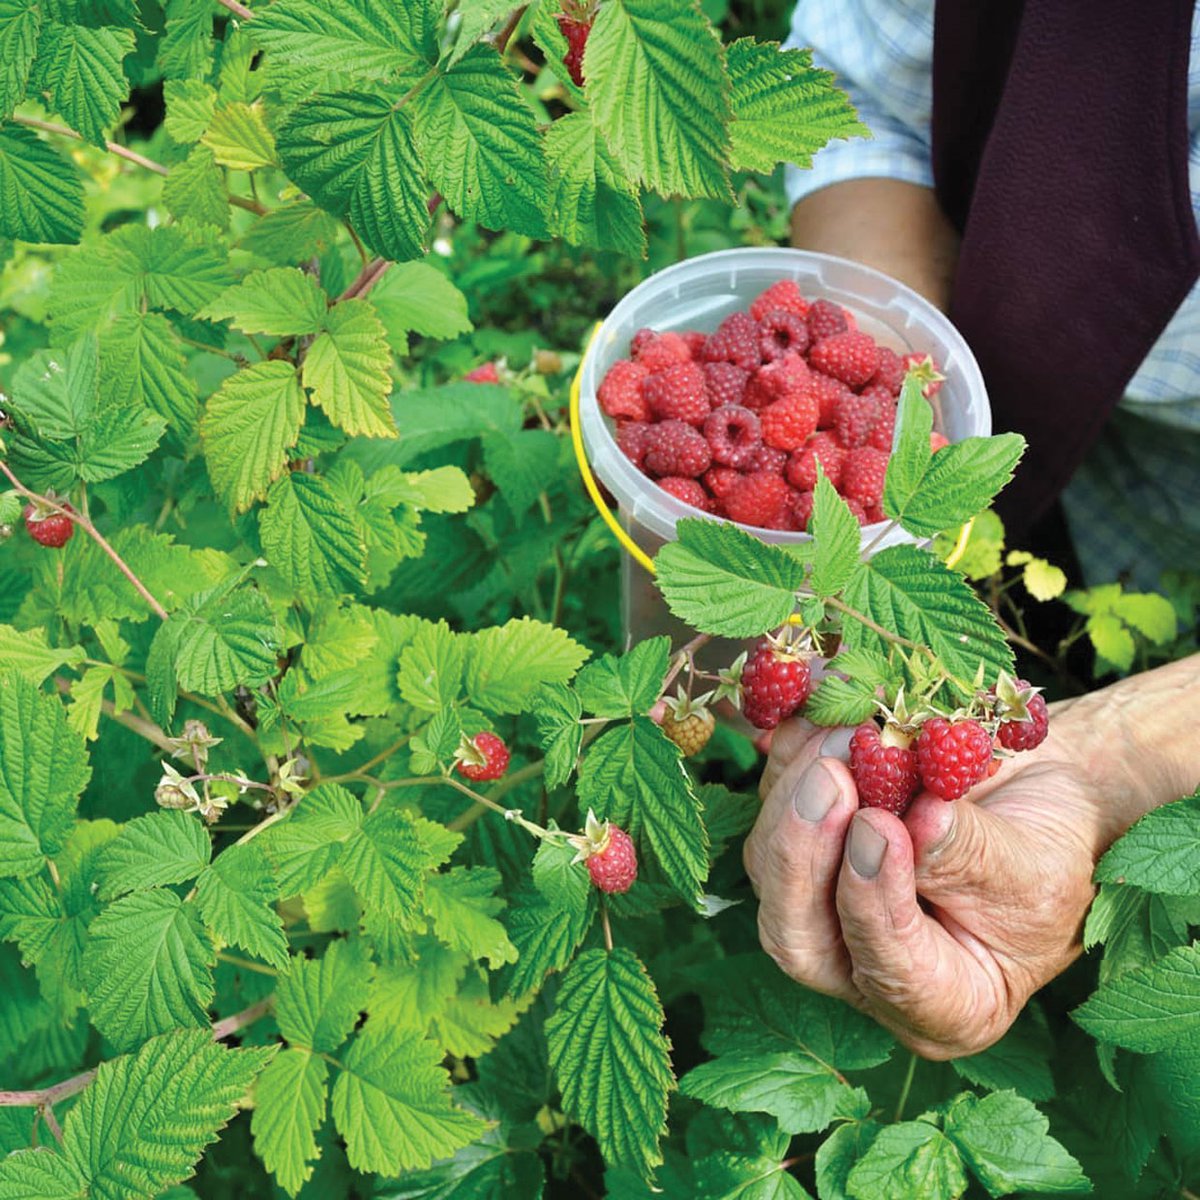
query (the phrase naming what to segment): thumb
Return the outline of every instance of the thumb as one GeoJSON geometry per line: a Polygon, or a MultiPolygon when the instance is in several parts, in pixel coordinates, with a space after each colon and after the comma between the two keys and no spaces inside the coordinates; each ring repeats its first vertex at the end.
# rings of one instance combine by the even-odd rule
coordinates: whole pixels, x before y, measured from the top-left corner
{"type": "Polygon", "coordinates": [[[990,810],[964,800],[948,802],[926,793],[918,797],[904,818],[914,847],[914,870],[918,891],[934,904],[951,908],[955,899],[973,898],[994,893],[999,883],[1010,882],[1025,875],[1032,864],[1023,861],[1013,837],[1013,829],[1009,821],[990,810]]]}

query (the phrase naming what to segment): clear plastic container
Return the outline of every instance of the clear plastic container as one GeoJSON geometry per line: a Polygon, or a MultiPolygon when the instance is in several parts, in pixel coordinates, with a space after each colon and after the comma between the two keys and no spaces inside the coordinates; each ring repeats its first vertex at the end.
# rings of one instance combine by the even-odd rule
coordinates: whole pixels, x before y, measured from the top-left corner
{"type": "MultiPolygon", "coordinates": [[[[991,412],[980,369],[966,343],[948,319],[916,292],[876,270],[833,256],[783,248],[755,248],[723,251],[696,257],[654,274],[625,296],[596,332],[580,371],[580,425],[586,453],[595,476],[618,501],[621,522],[634,540],[652,557],[663,543],[674,538],[677,521],[699,513],[658,487],[628,460],[615,443],[610,422],[598,405],[597,390],[613,362],[628,356],[632,336],[640,329],[713,331],[730,313],[746,309],[763,290],[781,279],[794,280],[807,300],[827,298],[853,312],[862,330],[898,353],[931,352],[947,378],[937,396],[936,426],[952,441],[991,433],[991,412]]],[[[626,555],[623,564],[623,612],[625,633],[631,642],[665,632],[677,642],[691,635],[684,625],[671,615],[648,573],[626,555]]],[[[747,528],[764,541],[784,545],[807,541],[808,534],[747,528]]],[[[715,663],[726,663],[738,650],[734,643],[712,644],[706,657],[715,663]]],[[[914,539],[897,528],[880,540],[875,549],[914,539]]],[[[863,546],[873,541],[883,525],[863,527],[863,546]]]]}

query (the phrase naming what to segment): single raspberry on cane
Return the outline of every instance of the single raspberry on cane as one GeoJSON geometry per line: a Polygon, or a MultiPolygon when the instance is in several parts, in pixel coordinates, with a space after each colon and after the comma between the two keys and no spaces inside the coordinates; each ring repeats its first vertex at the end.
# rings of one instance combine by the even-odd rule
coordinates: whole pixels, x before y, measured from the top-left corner
{"type": "Polygon", "coordinates": [[[875,374],[869,382],[869,386],[880,386],[886,388],[892,396],[898,396],[902,386],[906,371],[903,359],[892,350],[886,347],[879,347],[879,365],[875,374]]]}
{"type": "MultiPolygon", "coordinates": [[[[32,538],[41,545],[50,548],[61,548],[70,540],[74,532],[74,524],[67,515],[48,509],[42,509],[31,503],[23,509],[23,515],[27,530],[32,538]]],[[[74,511],[70,505],[64,502],[60,507],[68,512],[74,511]]]]}
{"type": "Polygon", "coordinates": [[[794,312],[775,310],[770,312],[759,321],[760,333],[760,350],[764,362],[772,362],[790,353],[802,355],[809,345],[810,337],[807,324],[803,317],[794,312]]]}
{"type": "Polygon", "coordinates": [[[885,479],[889,458],[888,454],[872,447],[862,447],[847,452],[842,472],[841,491],[845,498],[858,500],[867,511],[881,506],[885,479]]]}
{"type": "Polygon", "coordinates": [[[660,420],[677,419],[692,425],[702,425],[711,410],[704,373],[700,365],[690,361],[676,364],[649,376],[642,385],[642,393],[653,415],[660,420]]]}
{"type": "Polygon", "coordinates": [[[477,782],[496,780],[503,776],[510,762],[510,752],[501,738],[491,732],[482,732],[469,739],[464,735],[456,754],[456,768],[464,777],[477,782]]]}
{"type": "Polygon", "coordinates": [[[681,334],[671,331],[653,334],[639,342],[636,349],[630,348],[635,360],[645,367],[649,373],[657,373],[677,364],[690,361],[692,357],[691,350],[686,338],[681,334]]]}
{"type": "Polygon", "coordinates": [[[477,383],[490,383],[494,384],[500,382],[497,366],[494,362],[488,362],[473,369],[464,376],[465,381],[477,383]]]}
{"type": "Polygon", "coordinates": [[[833,426],[837,440],[847,450],[858,448],[867,444],[872,430],[878,421],[880,413],[878,401],[874,396],[857,394],[847,391],[835,404],[833,426]]]}
{"type": "Polygon", "coordinates": [[[569,839],[577,851],[575,862],[584,861],[593,884],[605,894],[626,893],[637,879],[638,868],[636,849],[629,835],[623,830],[608,821],[600,822],[589,809],[583,833],[569,839]]]}
{"type": "Polygon", "coordinates": [[[803,318],[807,315],[809,308],[808,302],[804,299],[797,284],[791,280],[780,280],[761,293],[750,306],[750,316],[757,321],[761,321],[771,312],[779,310],[793,313],[803,318]]]}
{"type": "Polygon", "coordinates": [[[847,331],[849,327],[844,311],[836,303],[823,299],[819,299],[810,305],[807,317],[811,340],[815,342],[847,331]]]}
{"type": "Polygon", "coordinates": [[[855,330],[825,338],[815,344],[808,353],[810,366],[836,378],[853,388],[862,387],[875,373],[879,364],[879,352],[874,340],[867,335],[855,330]]]}
{"type": "Polygon", "coordinates": [[[768,472],[755,472],[743,477],[728,493],[724,499],[725,510],[730,519],[743,524],[763,528],[773,528],[783,520],[784,510],[792,501],[793,491],[781,475],[768,472]]]}
{"type": "Polygon", "coordinates": [[[750,374],[749,372],[730,363],[717,362],[703,364],[711,407],[715,409],[726,404],[742,404],[750,374]]]}
{"type": "Polygon", "coordinates": [[[992,694],[998,697],[997,711],[1001,719],[996,739],[1003,748],[1013,751],[1028,751],[1041,744],[1047,735],[1049,723],[1048,707],[1044,696],[1026,680],[1013,680],[1003,674],[992,694]]]}
{"type": "Polygon", "coordinates": [[[743,713],[751,723],[762,729],[774,728],[781,721],[793,715],[809,698],[811,682],[810,666],[806,659],[787,650],[767,638],[758,643],[743,669],[741,679],[743,713]]]}
{"type": "Polygon", "coordinates": [[[851,738],[849,767],[857,788],[861,807],[880,807],[901,817],[920,788],[917,754],[912,747],[912,738],[897,726],[889,722],[882,731],[873,721],[858,726],[851,738]]]}
{"type": "Polygon", "coordinates": [[[795,451],[789,460],[785,473],[788,482],[802,491],[811,492],[816,487],[818,462],[826,477],[836,489],[841,485],[846,452],[831,434],[823,431],[815,433],[809,437],[805,444],[795,451]]]}
{"type": "Polygon", "coordinates": [[[665,699],[666,710],[660,725],[665,736],[677,745],[686,758],[698,753],[708,744],[715,727],[715,717],[706,704],[712,696],[711,692],[694,700],[686,696],[681,686],[677,697],[665,699]]]}
{"type": "Polygon", "coordinates": [[[745,312],[735,312],[723,321],[716,331],[708,338],[703,351],[703,358],[709,362],[728,362],[748,371],[755,371],[761,364],[761,355],[759,347],[759,332],[757,323],[745,312]]]}
{"type": "Polygon", "coordinates": [[[645,434],[644,470],[655,476],[680,476],[692,478],[702,475],[711,465],[712,453],[706,440],[695,428],[679,420],[669,419],[650,427],[645,434]]]}
{"type": "Polygon", "coordinates": [[[668,476],[658,480],[658,486],[683,502],[691,505],[703,511],[709,511],[711,504],[710,498],[702,485],[695,478],[668,476]]]}
{"type": "Polygon", "coordinates": [[[817,426],[818,408],[816,400],[806,391],[775,401],[761,411],[762,438],[767,445],[789,452],[800,448],[815,431],[817,426]]]}
{"type": "Polygon", "coordinates": [[[609,369],[597,390],[597,398],[603,411],[610,417],[646,421],[650,415],[649,405],[643,391],[643,385],[650,373],[643,363],[622,359],[614,363],[609,369]]]}
{"type": "Polygon", "coordinates": [[[952,722],[936,716],[925,721],[921,728],[916,744],[918,767],[923,785],[928,790],[946,800],[953,800],[962,796],[987,775],[992,753],[992,739],[986,729],[975,720],[963,719],[952,722]]]}
{"type": "Polygon", "coordinates": [[[645,421],[618,421],[616,433],[617,444],[620,449],[639,470],[643,469],[646,449],[646,435],[652,426],[645,421]]]}
{"type": "Polygon", "coordinates": [[[747,467],[762,443],[762,427],[758,416],[750,410],[740,405],[729,404],[713,410],[704,421],[703,433],[711,448],[713,461],[716,465],[737,468],[747,467]]]}
{"type": "Polygon", "coordinates": [[[564,63],[572,80],[577,87],[584,87],[583,63],[586,46],[592,25],[591,21],[581,19],[575,13],[561,12],[555,18],[560,29],[568,43],[568,48],[563,58],[564,63]]]}

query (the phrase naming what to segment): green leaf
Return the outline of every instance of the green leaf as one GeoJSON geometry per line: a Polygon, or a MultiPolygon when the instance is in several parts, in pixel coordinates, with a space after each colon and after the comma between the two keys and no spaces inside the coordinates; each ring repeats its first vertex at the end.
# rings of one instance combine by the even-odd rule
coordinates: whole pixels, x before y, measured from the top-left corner
{"type": "Polygon", "coordinates": [[[1057,1141],[1048,1135],[1049,1122],[1030,1101],[1009,1090],[979,1097],[966,1093],[955,1099],[945,1114],[945,1134],[958,1148],[968,1166],[994,1198],[1025,1189],[1040,1194],[1072,1194],[1093,1190],[1077,1162],[1057,1141]]]}
{"type": "MultiPolygon", "coordinates": [[[[366,243],[379,254],[396,261],[421,257],[430,220],[422,165],[415,149],[408,110],[395,108],[392,98],[363,93],[342,93],[317,97],[296,107],[281,125],[278,136],[279,151],[289,176],[315,200],[335,215],[347,217],[366,243]]],[[[447,153],[443,146],[436,153],[447,153]]]]}
{"type": "Polygon", "coordinates": [[[392,389],[390,370],[391,359],[384,328],[370,302],[363,298],[339,301],[325,316],[323,329],[311,344],[305,356],[302,374],[304,385],[312,391],[312,400],[324,410],[332,423],[352,435],[375,437],[396,437],[396,427],[387,399],[392,389]]]}
{"type": "Polygon", "coordinates": [[[780,50],[778,44],[743,38],[727,47],[727,64],[732,87],[732,164],[735,168],[769,175],[779,162],[789,162],[805,168],[811,166],[812,156],[831,139],[870,135],[843,91],[836,87],[833,72],[813,68],[809,50],[780,50]]]}
{"type": "Polygon", "coordinates": [[[470,642],[467,637],[452,632],[442,620],[436,625],[426,622],[418,628],[411,642],[401,654],[398,677],[400,693],[405,702],[422,711],[435,712],[454,703],[460,693],[467,653],[470,642]]]}
{"type": "Polygon", "coordinates": [[[93,921],[84,960],[84,975],[89,997],[89,1013],[93,1024],[121,1050],[131,1049],[149,1037],[180,1026],[207,1025],[206,1010],[215,996],[211,970],[216,957],[193,904],[185,904],[172,892],[158,889],[132,893],[114,902],[93,921]]]}
{"type": "Polygon", "coordinates": [[[848,1122],[837,1127],[825,1140],[817,1150],[815,1158],[816,1179],[819,1197],[823,1200],[848,1200],[846,1185],[850,1173],[857,1162],[863,1156],[879,1130],[879,1126],[872,1120],[848,1122]]]}
{"type": "Polygon", "coordinates": [[[804,717],[816,725],[828,727],[837,726],[853,726],[868,720],[876,710],[876,697],[873,687],[853,679],[848,681],[833,675],[827,675],[809,697],[804,709],[804,717]]]}
{"type": "Polygon", "coordinates": [[[308,200],[298,200],[272,210],[257,220],[241,238],[239,245],[251,253],[275,263],[286,264],[320,256],[335,242],[339,227],[332,217],[308,200]]]}
{"type": "Polygon", "coordinates": [[[484,435],[484,466],[516,517],[520,518],[536,503],[548,477],[558,470],[562,441],[547,429],[522,430],[509,438],[484,435]]]}
{"type": "Polygon", "coordinates": [[[280,894],[285,898],[296,896],[317,884],[338,862],[345,842],[358,833],[363,823],[362,807],[356,796],[337,784],[321,784],[303,797],[284,822],[265,832],[262,841],[268,856],[275,865],[280,894]]]}
{"type": "MultiPolygon", "coordinates": [[[[907,544],[878,551],[853,578],[843,597],[846,604],[895,634],[933,650],[952,674],[969,684],[982,660],[990,681],[1002,670],[1013,673],[1013,655],[989,609],[957,574],[947,569],[929,553],[907,544]]],[[[888,643],[865,625],[847,616],[844,625],[844,639],[851,648],[864,648],[886,655],[888,643]]]]}
{"type": "Polygon", "coordinates": [[[795,609],[797,589],[804,584],[804,564],[783,549],[769,545],[730,524],[688,518],[677,525],[678,541],[665,544],[656,557],[656,583],[674,615],[701,632],[737,638],[755,637],[785,622],[795,609]]]}
{"type": "Polygon", "coordinates": [[[564,977],[553,1017],[545,1024],[551,1063],[561,1090],[563,1109],[597,1139],[606,1162],[629,1166],[647,1178],[662,1159],[658,1141],[665,1131],[667,1098],[674,1085],[667,1041],[662,1032],[663,1011],[653,984],[637,956],[623,946],[610,951],[594,950],[581,954],[564,977]]]}
{"type": "Polygon", "coordinates": [[[46,1149],[18,1150],[0,1161],[0,1200],[86,1200],[90,1195],[87,1182],[71,1163],[59,1155],[46,1149]]]}
{"type": "Polygon", "coordinates": [[[731,196],[726,167],[729,155],[729,87],[720,41],[698,7],[683,0],[617,0],[600,8],[588,41],[584,60],[585,89],[598,127],[627,176],[664,196],[676,195],[725,199],[731,196]]]}
{"type": "Polygon", "coordinates": [[[629,723],[604,732],[588,750],[579,773],[578,792],[581,806],[593,808],[599,818],[612,820],[636,839],[648,844],[671,884],[690,905],[697,901],[708,873],[708,841],[699,806],[690,778],[682,768],[680,751],[650,719],[638,716],[629,723]]]}
{"type": "Polygon", "coordinates": [[[445,945],[464,953],[472,959],[485,959],[492,970],[517,959],[517,953],[504,927],[495,917],[504,907],[504,901],[494,895],[501,881],[499,872],[487,867],[457,867],[448,872],[431,874],[426,884],[426,905],[431,917],[434,933],[445,945]]]}
{"type": "Polygon", "coordinates": [[[104,150],[107,133],[116,122],[121,104],[128,95],[129,87],[123,68],[123,59],[134,49],[134,32],[130,29],[96,28],[50,21],[43,27],[30,84],[32,91],[49,91],[49,106],[87,141],[104,150]]]}
{"type": "Polygon", "coordinates": [[[346,0],[332,7],[315,0],[277,0],[255,12],[255,20],[247,27],[254,44],[274,57],[316,72],[340,72],[360,78],[393,81],[400,95],[420,78],[438,57],[437,26],[439,11],[429,0],[412,0],[400,6],[381,0],[346,0]]]}
{"type": "Polygon", "coordinates": [[[850,509],[822,472],[815,487],[813,512],[809,528],[814,540],[810,585],[818,597],[832,596],[844,588],[860,565],[859,556],[862,545],[860,525],[850,509]]]}
{"type": "Polygon", "coordinates": [[[295,267],[252,271],[238,283],[224,291],[197,314],[202,319],[214,321],[230,320],[235,327],[247,333],[285,337],[316,333],[322,328],[327,312],[326,297],[319,284],[311,275],[295,267]]]}
{"type": "Polygon", "coordinates": [[[255,1089],[255,1104],[251,1125],[255,1151],[283,1189],[293,1197],[312,1176],[314,1160],[320,1155],[315,1134],[325,1115],[328,1068],[324,1060],[307,1050],[288,1048],[277,1054],[258,1078],[255,1089]]]}
{"type": "Polygon", "coordinates": [[[994,1091],[1012,1090],[1032,1101],[1046,1101],[1055,1096],[1054,1080],[1050,1067],[1054,1046],[1046,1021],[1037,1006],[1029,1005],[1001,1040],[982,1052],[951,1061],[959,1075],[975,1085],[994,1091]]]}
{"type": "Polygon", "coordinates": [[[172,166],[163,185],[163,202],[172,216],[181,221],[191,221],[201,225],[210,225],[223,232],[228,230],[230,222],[229,196],[223,175],[216,164],[211,150],[204,146],[195,146],[186,159],[172,166]]]}
{"type": "Polygon", "coordinates": [[[447,1073],[440,1063],[444,1053],[435,1043],[415,1035],[369,1022],[340,1061],[342,1068],[333,1088],[332,1109],[337,1127],[346,1143],[349,1162],[357,1170],[394,1175],[404,1170],[421,1169],[478,1138],[487,1127],[478,1118],[454,1106],[447,1073]]]}
{"type": "Polygon", "coordinates": [[[182,145],[198,141],[208,126],[216,107],[216,91],[208,84],[198,79],[172,79],[164,82],[163,91],[167,111],[163,123],[171,138],[182,145]]]}
{"type": "Polygon", "coordinates": [[[84,216],[82,180],[76,168],[27,128],[0,125],[0,237],[39,243],[77,243],[82,235],[84,216]]]}
{"type": "Polygon", "coordinates": [[[374,968],[363,943],[338,940],[331,943],[321,959],[293,958],[289,970],[279,976],[276,1005],[276,1018],[283,1036],[291,1045],[323,1053],[334,1052],[351,1033],[367,1003],[374,968]]]}
{"type": "Polygon", "coordinates": [[[157,63],[167,79],[178,79],[190,76],[206,76],[213,65],[213,11],[207,0],[167,0],[163,6],[166,14],[166,26],[165,33],[158,45],[157,63]]]}
{"type": "Polygon", "coordinates": [[[447,276],[426,262],[395,263],[372,290],[371,301],[384,325],[389,341],[398,352],[407,344],[407,333],[414,332],[426,337],[448,340],[472,331],[473,326],[468,314],[467,299],[447,276]]]}
{"type": "Polygon", "coordinates": [[[582,705],[576,692],[564,686],[551,685],[542,689],[533,699],[532,710],[536,719],[538,735],[545,754],[544,781],[547,788],[552,789],[560,786],[568,780],[575,767],[582,741],[582,705]]]}
{"type": "Polygon", "coordinates": [[[197,887],[196,902],[207,925],[226,943],[235,945],[277,967],[284,967],[288,962],[288,945],[281,919],[274,905],[278,892],[267,858],[256,842],[232,845],[220,854],[201,876],[197,887]]]}
{"type": "Polygon", "coordinates": [[[231,169],[249,171],[274,165],[277,161],[274,142],[261,106],[236,102],[217,107],[200,142],[211,151],[216,162],[231,169]]]}
{"type": "Polygon", "coordinates": [[[1164,645],[1175,637],[1178,626],[1178,619],[1174,608],[1166,597],[1157,593],[1122,593],[1115,601],[1113,607],[1116,614],[1129,626],[1147,638],[1156,645],[1164,645]]]}
{"type": "Polygon", "coordinates": [[[878,1200],[885,1196],[890,1200],[956,1200],[966,1189],[968,1181],[958,1150],[935,1126],[918,1120],[886,1126],[880,1131],[865,1154],[849,1173],[846,1182],[847,1195],[858,1200],[878,1200]]]}
{"type": "Polygon", "coordinates": [[[154,1196],[190,1175],[203,1150],[234,1115],[251,1082],[271,1056],[273,1048],[232,1050],[214,1041],[208,1030],[179,1031],[154,1038],[135,1053],[100,1064],[96,1077],[66,1117],[63,1129],[63,1154],[89,1182],[88,1200],[127,1200],[131,1196],[154,1196]]]}
{"type": "Polygon", "coordinates": [[[166,421],[184,441],[190,440],[198,420],[197,388],[186,367],[182,342],[166,317],[159,313],[130,312],[119,316],[100,337],[101,393],[109,403],[128,408],[148,408],[166,421]]]}
{"type": "Polygon", "coordinates": [[[1076,1021],[1097,1039],[1143,1053],[1194,1045],[1200,1031],[1200,945],[1187,945],[1173,950],[1156,963],[1126,972],[1104,985],[1074,1013],[1076,1021]]]}
{"type": "Polygon", "coordinates": [[[41,629],[19,630],[10,625],[0,624],[0,672],[16,671],[31,683],[37,685],[62,666],[78,667],[88,655],[81,646],[51,647],[47,644],[45,631],[41,629]]]}
{"type": "Polygon", "coordinates": [[[931,435],[933,426],[933,408],[923,393],[923,386],[916,377],[905,377],[897,403],[893,449],[885,474],[884,503],[893,506],[887,512],[903,511],[905,505],[919,490],[932,461],[931,435]]]}
{"type": "Polygon", "coordinates": [[[363,902],[365,911],[400,924],[403,929],[416,930],[425,925],[424,884],[426,874],[449,854],[442,855],[426,843],[425,827],[408,814],[399,810],[380,809],[366,818],[359,833],[347,842],[339,862],[363,902]]]}
{"type": "Polygon", "coordinates": [[[581,669],[574,687],[585,709],[598,716],[614,718],[646,714],[658,699],[670,662],[670,639],[663,635],[639,642],[626,654],[619,657],[608,653],[581,669]]]}
{"type": "Polygon", "coordinates": [[[268,361],[255,364],[229,376],[208,401],[199,428],[214,489],[230,512],[246,510],[255,499],[263,499],[271,482],[278,478],[286,465],[288,448],[296,443],[304,415],[305,399],[292,365],[284,361],[268,361]]]}
{"type": "Polygon", "coordinates": [[[637,192],[624,178],[602,137],[598,134],[590,111],[569,114],[553,122],[546,134],[546,151],[551,170],[550,218],[552,232],[575,245],[584,245],[613,250],[631,257],[644,257],[646,244],[641,205],[637,192]]]}
{"type": "Polygon", "coordinates": [[[467,511],[475,502],[475,494],[469,478],[459,467],[446,466],[413,473],[400,472],[397,468],[386,467],[372,475],[368,483],[368,489],[389,506],[403,503],[424,511],[439,513],[459,513],[467,511]]]}
{"type": "Polygon", "coordinates": [[[1104,952],[1099,971],[1099,983],[1104,984],[1132,969],[1147,966],[1161,958],[1169,951],[1189,941],[1189,924],[1194,921],[1194,914],[1185,910],[1193,901],[1154,895],[1132,886],[1103,884],[1088,914],[1084,929],[1083,944],[1087,949],[1104,942],[1104,952]]]}
{"type": "Polygon", "coordinates": [[[54,857],[63,849],[74,819],[77,799],[91,775],[83,739],[69,728],[62,703],[42,693],[17,671],[0,672],[0,876],[27,876],[44,869],[45,859],[54,857]]]}
{"type": "Polygon", "coordinates": [[[1200,895],[1200,793],[1151,811],[1135,823],[1105,855],[1096,869],[1096,882],[1134,885],[1152,893],[1186,896],[1200,895]]]}
{"type": "Polygon", "coordinates": [[[159,811],[140,816],[124,825],[119,834],[103,851],[99,864],[99,895],[102,900],[110,900],[126,893],[186,882],[196,877],[208,866],[211,856],[211,844],[209,836],[197,816],[179,811],[159,811]]]}
{"type": "Polygon", "coordinates": [[[1089,616],[1086,626],[1089,637],[1098,656],[1109,663],[1119,672],[1127,672],[1132,668],[1136,647],[1132,635],[1119,618],[1110,613],[1100,613],[1089,616]]]}
{"type": "Polygon", "coordinates": [[[488,711],[499,713],[520,713],[529,708],[536,692],[544,684],[567,683],[588,656],[588,651],[560,629],[526,617],[511,620],[502,627],[485,629],[473,635],[469,641],[465,677],[466,692],[471,702],[488,711]]]}
{"type": "Polygon", "coordinates": [[[357,590],[365,582],[365,546],[361,528],[353,513],[346,508],[336,488],[326,478],[301,472],[292,472],[279,479],[268,491],[266,507],[259,514],[259,529],[267,559],[297,591],[310,595],[343,594],[357,590]]]}
{"type": "Polygon", "coordinates": [[[23,0],[0,0],[0,120],[7,120],[16,106],[25,96],[27,82],[36,51],[42,16],[40,8],[23,0]]]}
{"type": "Polygon", "coordinates": [[[548,190],[545,153],[534,112],[494,47],[478,44],[445,70],[439,69],[411,100],[415,130],[430,179],[455,214],[495,230],[508,230],[534,237],[545,237],[548,231],[544,209],[548,190]]]}

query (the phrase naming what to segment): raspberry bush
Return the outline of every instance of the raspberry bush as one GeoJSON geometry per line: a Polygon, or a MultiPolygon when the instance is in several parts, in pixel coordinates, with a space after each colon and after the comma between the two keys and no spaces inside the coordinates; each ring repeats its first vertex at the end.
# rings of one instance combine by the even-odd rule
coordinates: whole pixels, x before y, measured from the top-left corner
{"type": "MultiPolygon", "coordinates": [[[[699,516],[657,555],[658,586],[691,640],[622,646],[614,608],[618,559],[572,472],[565,392],[589,324],[647,269],[721,243],[783,238],[787,216],[773,170],[862,129],[846,99],[806,56],[745,35],[746,10],[679,0],[385,2],[381,0],[0,0],[0,532],[0,1200],[220,1197],[922,1197],[1099,1190],[1116,1196],[1181,1194],[1196,1153],[1195,1050],[1198,799],[1184,800],[1143,820],[1104,860],[1086,938],[1104,954],[1028,1011],[997,1048],[950,1065],[917,1064],[862,1015],[790,983],[759,951],[739,847],[757,812],[755,752],[713,712],[779,717],[797,706],[815,723],[865,726],[858,750],[876,802],[902,805],[913,765],[890,763],[930,719],[972,720],[999,743],[992,766],[1040,734],[1045,702],[1017,674],[999,614],[1027,644],[993,518],[979,517],[961,565],[991,603],[941,560],[1014,470],[1022,446],[1012,435],[931,449],[933,365],[866,348],[836,306],[779,287],[714,335],[702,370],[687,339],[651,332],[611,391],[629,454],[651,459],[684,497],[715,498],[759,525],[780,488],[802,487],[811,542],[796,555],[699,516]],[[751,370],[806,350],[811,337],[836,380],[794,413],[765,414],[784,397],[748,389],[751,370]],[[908,544],[861,555],[865,504],[937,551],[908,544]],[[893,432],[865,413],[872,381],[899,398],[893,432]],[[844,431],[791,462],[783,449],[817,423],[844,431]],[[698,433],[698,388],[738,410],[698,433]],[[663,371],[673,382],[644,396],[641,379],[663,371]]],[[[1151,598],[1117,590],[1069,596],[1102,666],[1124,668],[1177,636],[1151,598]]],[[[1052,568],[1012,551],[1007,560],[1035,596],[1052,568]]]]}

